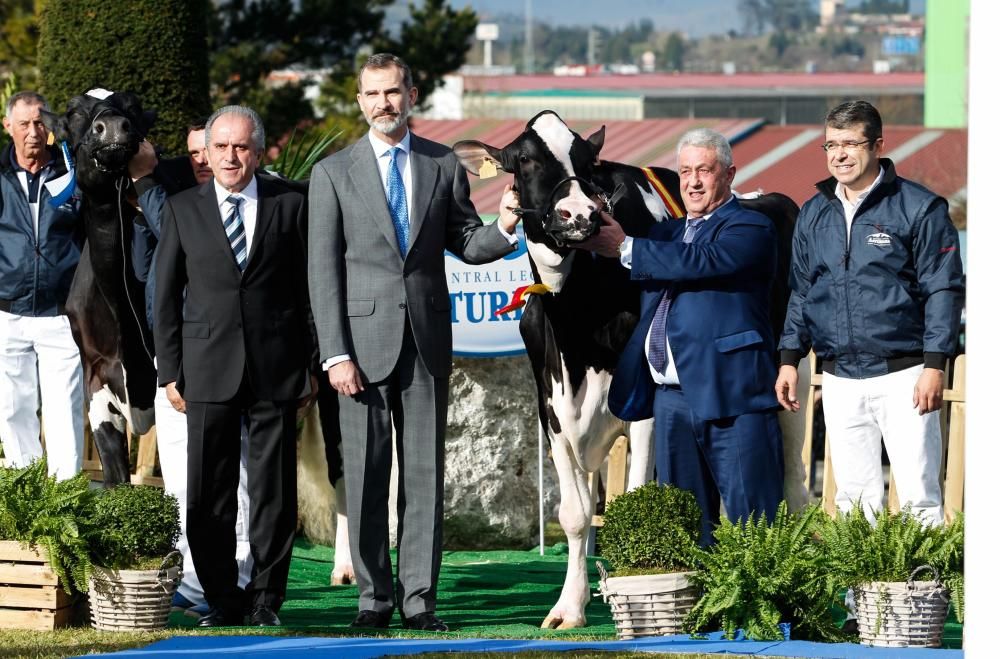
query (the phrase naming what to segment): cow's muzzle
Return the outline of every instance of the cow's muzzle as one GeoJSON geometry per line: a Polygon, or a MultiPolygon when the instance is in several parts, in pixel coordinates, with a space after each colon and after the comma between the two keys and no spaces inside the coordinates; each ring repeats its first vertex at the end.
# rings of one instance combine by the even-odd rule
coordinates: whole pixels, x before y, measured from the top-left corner
{"type": "Polygon", "coordinates": [[[560,247],[570,243],[583,241],[598,232],[601,224],[599,211],[611,212],[612,207],[609,195],[602,189],[592,182],[577,176],[571,176],[563,179],[553,187],[544,206],[540,208],[518,208],[512,209],[514,213],[522,217],[537,217],[544,232],[560,247]],[[558,201],[557,196],[563,188],[573,181],[578,182],[585,197],[596,200],[599,204],[588,217],[567,218],[555,207],[558,201]]]}

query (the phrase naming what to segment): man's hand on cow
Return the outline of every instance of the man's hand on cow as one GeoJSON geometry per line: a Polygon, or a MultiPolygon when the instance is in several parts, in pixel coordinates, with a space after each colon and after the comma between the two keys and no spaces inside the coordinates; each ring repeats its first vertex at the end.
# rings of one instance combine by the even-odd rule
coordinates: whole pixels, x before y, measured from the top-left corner
{"type": "Polygon", "coordinates": [[[186,413],[186,403],[176,387],[176,382],[169,382],[165,387],[168,400],[177,412],[186,413]]]}
{"type": "Polygon", "coordinates": [[[350,396],[364,391],[360,373],[351,359],[338,363],[330,367],[327,371],[330,384],[340,395],[350,396]]]}
{"type": "Polygon", "coordinates": [[[781,366],[779,370],[775,385],[775,391],[779,404],[786,410],[793,412],[797,412],[800,408],[800,403],[797,399],[798,371],[796,367],[788,364],[781,366]]]}
{"type": "Polygon", "coordinates": [[[920,415],[939,410],[942,404],[944,385],[944,372],[939,369],[925,367],[922,372],[914,389],[913,398],[913,405],[920,415]]]}
{"type": "Polygon", "coordinates": [[[586,240],[568,246],[596,253],[609,258],[618,258],[620,254],[620,247],[626,238],[626,234],[619,223],[609,214],[603,210],[599,213],[603,222],[599,232],[586,240]]]}
{"type": "Polygon", "coordinates": [[[139,150],[130,160],[128,166],[130,178],[134,181],[137,181],[145,176],[151,176],[158,162],[153,144],[147,140],[143,140],[139,145],[139,150]]]}
{"type": "Polygon", "coordinates": [[[519,208],[520,204],[518,193],[511,184],[507,184],[504,189],[499,206],[499,217],[498,221],[506,233],[510,234],[514,233],[517,224],[521,219],[512,209],[519,208]]]}

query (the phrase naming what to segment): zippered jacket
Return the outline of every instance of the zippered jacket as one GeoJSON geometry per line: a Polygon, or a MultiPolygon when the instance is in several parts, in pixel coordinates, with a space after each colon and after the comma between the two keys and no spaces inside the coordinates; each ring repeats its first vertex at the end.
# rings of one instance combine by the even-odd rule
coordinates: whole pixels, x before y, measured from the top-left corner
{"type": "Polygon", "coordinates": [[[832,177],[817,184],[819,192],[803,206],[795,226],[790,276],[791,293],[780,347],[782,364],[795,365],[812,348],[823,362],[823,370],[847,378],[865,378],[885,374],[923,363],[927,367],[942,368],[957,346],[965,288],[957,231],[949,218],[947,202],[920,185],[897,176],[890,159],[880,159],[884,177],[857,209],[848,237],[842,202],[835,196],[836,180],[832,177]]]}
{"type": "MultiPolygon", "coordinates": [[[[76,195],[57,208],[49,204],[50,194],[43,184],[40,189],[39,204],[38,235],[36,239],[31,211],[14,163],[13,146],[0,151],[0,310],[23,316],[55,316],[63,312],[80,255],[80,246],[83,233],[78,223],[80,200],[76,195]]],[[[66,170],[59,153],[52,150],[53,165],[47,181],[62,175],[66,170]]]]}

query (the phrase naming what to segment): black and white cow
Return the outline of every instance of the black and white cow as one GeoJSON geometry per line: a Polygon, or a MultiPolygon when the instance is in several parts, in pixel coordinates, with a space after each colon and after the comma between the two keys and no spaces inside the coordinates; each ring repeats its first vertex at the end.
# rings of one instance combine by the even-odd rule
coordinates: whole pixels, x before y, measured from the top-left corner
{"type": "MultiPolygon", "coordinates": [[[[652,477],[652,420],[625,425],[608,411],[607,392],[619,355],[639,318],[639,289],[630,282],[629,273],[618,262],[567,247],[594,235],[601,223],[594,195],[603,194],[613,205],[612,212],[629,236],[645,237],[653,223],[683,216],[677,173],[663,168],[645,169],[598,159],[605,138],[604,127],[586,139],[569,129],[556,113],[545,111],[530,119],[523,134],[502,149],[471,140],[458,143],[452,148],[468,171],[475,174],[498,167],[514,175],[522,209],[523,226],[535,282],[547,286],[549,293],[529,297],[519,325],[538,389],[539,415],[548,436],[560,487],[559,519],[569,544],[568,569],[560,597],[541,627],[567,629],[586,625],[585,608],[590,598],[585,557],[585,538],[589,532],[594,504],[587,476],[600,468],[614,440],[623,433],[630,435],[631,455],[628,488],[634,488],[652,477]]],[[[767,195],[744,204],[775,219],[783,245],[790,245],[791,229],[799,209],[784,195],[767,195]]],[[[773,319],[780,328],[788,295],[786,285],[779,282],[773,319]]],[[[787,273],[787,248],[782,265],[787,273]]]]}
{"type": "Polygon", "coordinates": [[[127,199],[130,183],[126,166],[151,127],[155,114],[145,111],[135,94],[95,91],[70,99],[65,115],[45,114],[45,123],[58,142],[66,142],[75,164],[76,182],[83,194],[81,217],[85,229],[86,241],[67,301],[67,311],[82,358],[90,424],[102,464],[105,487],[129,481],[130,473],[126,423],[138,434],[147,433],[153,424],[153,404],[156,388],[152,337],[146,325],[143,286],[135,277],[130,257],[133,220],[138,211],[127,199]]]}

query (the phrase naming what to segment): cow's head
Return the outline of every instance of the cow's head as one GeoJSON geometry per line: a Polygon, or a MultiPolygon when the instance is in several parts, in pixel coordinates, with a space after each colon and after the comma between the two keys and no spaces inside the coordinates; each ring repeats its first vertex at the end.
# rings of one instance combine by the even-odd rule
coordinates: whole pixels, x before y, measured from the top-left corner
{"type": "Polygon", "coordinates": [[[56,140],[67,142],[76,164],[78,181],[83,189],[87,190],[122,177],[126,172],[129,161],[155,121],[155,112],[144,111],[137,96],[128,92],[117,92],[109,95],[89,93],[70,99],[64,116],[44,112],[44,121],[56,140]]]}
{"type": "Polygon", "coordinates": [[[453,150],[466,169],[478,176],[485,162],[487,167],[496,166],[514,175],[521,205],[525,233],[530,240],[543,243],[562,252],[566,245],[584,240],[598,231],[601,221],[598,212],[603,205],[593,198],[603,191],[595,189],[590,180],[604,141],[604,126],[586,139],[571,130],[555,112],[543,111],[529,121],[524,132],[506,147],[498,148],[476,141],[461,141],[454,145],[453,150]]]}

